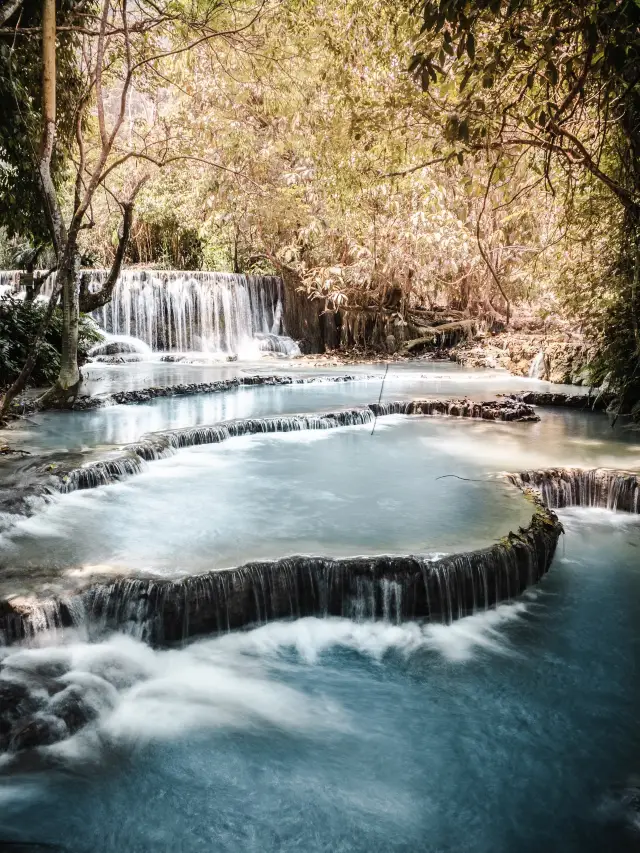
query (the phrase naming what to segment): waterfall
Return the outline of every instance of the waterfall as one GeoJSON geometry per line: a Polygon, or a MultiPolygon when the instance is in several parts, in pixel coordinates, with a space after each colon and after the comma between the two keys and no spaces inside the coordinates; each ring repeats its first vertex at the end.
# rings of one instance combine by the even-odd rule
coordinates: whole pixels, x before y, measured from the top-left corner
{"type": "MultiPolygon", "coordinates": [[[[200,352],[257,355],[262,351],[292,356],[301,354],[297,344],[286,336],[284,321],[284,289],[281,279],[275,276],[260,276],[213,272],[191,272],[148,270],[123,270],[118,278],[110,301],[92,315],[103,330],[118,338],[138,339],[154,351],[200,352]]],[[[102,287],[108,274],[107,270],[84,270],[82,274],[82,286],[95,293],[102,287]]],[[[19,292],[19,271],[0,271],[0,295],[6,292],[19,292]]],[[[55,280],[55,273],[45,283],[41,294],[48,297],[55,280]]]]}
{"type": "Polygon", "coordinates": [[[171,644],[198,635],[221,633],[273,620],[313,615],[385,620],[395,622],[420,618],[446,623],[513,598],[540,579],[549,568],[562,527],[553,513],[537,505],[530,526],[508,536],[490,548],[434,559],[418,556],[381,556],[338,559],[309,556],[293,556],[274,561],[254,562],[241,567],[173,580],[138,578],[93,583],[73,596],[41,602],[14,599],[0,604],[0,628],[7,643],[46,630],[78,627],[95,634],[115,628],[158,644],[171,644]]]}
{"type": "Polygon", "coordinates": [[[528,377],[536,379],[540,379],[544,378],[545,368],[545,356],[544,351],[541,350],[532,361],[528,373],[528,377]]]}
{"type": "Polygon", "coordinates": [[[631,473],[601,469],[584,470],[580,469],[547,469],[536,471],[527,471],[508,476],[514,484],[521,487],[530,486],[537,490],[546,506],[554,508],[560,508],[577,506],[602,508],[633,513],[640,513],[640,476],[631,473]]]}
{"type": "MultiPolygon", "coordinates": [[[[201,351],[235,353],[250,346],[255,336],[280,336],[285,334],[282,317],[283,289],[280,279],[273,276],[252,276],[210,272],[171,272],[126,270],[120,275],[110,302],[93,314],[101,327],[111,334],[139,338],[155,351],[201,351]]],[[[88,286],[90,291],[100,289],[106,272],[92,271],[88,286]]]]}
{"type": "Polygon", "coordinates": [[[16,270],[0,270],[0,298],[10,295],[17,296],[20,294],[20,271],[16,270]]]}

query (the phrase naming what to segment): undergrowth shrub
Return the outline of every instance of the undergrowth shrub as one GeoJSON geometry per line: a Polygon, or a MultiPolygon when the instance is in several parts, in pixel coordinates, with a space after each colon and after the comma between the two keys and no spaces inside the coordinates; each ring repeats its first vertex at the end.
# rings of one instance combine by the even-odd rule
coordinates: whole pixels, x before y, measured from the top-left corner
{"type": "MultiPolygon", "coordinates": [[[[38,329],[46,308],[45,301],[26,302],[11,295],[4,295],[0,300],[0,388],[9,386],[20,372],[29,354],[29,349],[38,329]]],[[[57,308],[42,342],[31,378],[31,385],[46,385],[54,382],[58,374],[60,361],[62,317],[61,309],[57,308]]],[[[89,349],[101,340],[102,336],[92,319],[85,315],[81,315],[79,331],[79,362],[85,361],[89,349]]]]}

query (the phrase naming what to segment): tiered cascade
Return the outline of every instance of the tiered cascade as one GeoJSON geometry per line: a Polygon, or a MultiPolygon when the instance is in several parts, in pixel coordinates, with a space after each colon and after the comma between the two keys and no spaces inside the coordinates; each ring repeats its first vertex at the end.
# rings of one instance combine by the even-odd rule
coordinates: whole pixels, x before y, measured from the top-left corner
{"type": "Polygon", "coordinates": [[[489,420],[512,421],[538,421],[531,407],[520,403],[515,404],[509,401],[478,403],[467,400],[429,400],[393,401],[326,413],[238,419],[205,425],[148,434],[136,442],[125,446],[120,454],[108,459],[69,469],[60,466],[55,474],[58,490],[68,492],[102,486],[142,472],[145,462],[166,458],[182,448],[217,443],[240,436],[308,430],[321,430],[370,424],[378,417],[392,415],[445,416],[489,420]]]}
{"type": "Polygon", "coordinates": [[[567,468],[526,471],[509,477],[514,484],[523,487],[530,486],[538,490],[546,506],[554,508],[577,507],[596,507],[632,513],[640,513],[640,477],[634,473],[605,469],[596,469],[588,470],[567,468]]]}
{"type": "MultiPolygon", "coordinates": [[[[119,277],[110,301],[93,313],[100,327],[113,336],[139,339],[153,351],[190,351],[235,354],[269,352],[293,356],[300,354],[296,343],[286,336],[284,324],[284,289],[280,278],[273,276],[259,276],[212,272],[190,272],[147,270],[124,270],[119,277]]],[[[108,274],[106,270],[85,270],[82,274],[82,287],[93,293],[101,288],[108,274]]],[[[0,272],[0,292],[19,291],[19,272],[0,272]]],[[[49,295],[56,276],[51,276],[44,286],[43,295],[49,295]]]]}
{"type": "Polygon", "coordinates": [[[489,548],[434,560],[418,556],[385,556],[337,559],[297,556],[194,576],[177,581],[135,578],[92,584],[77,594],[41,603],[14,600],[5,602],[0,620],[7,643],[46,630],[75,626],[98,633],[112,629],[129,632],[158,644],[179,642],[193,636],[223,632],[277,619],[335,615],[361,619],[383,619],[395,622],[419,618],[447,622],[514,597],[539,580],[549,568],[562,527],[553,513],[537,504],[530,525],[489,548]]]}
{"type": "MultiPolygon", "coordinates": [[[[110,334],[139,338],[154,350],[179,351],[214,351],[234,353],[249,345],[255,336],[283,335],[283,293],[280,279],[270,276],[252,276],[207,272],[169,272],[128,270],[123,272],[117,282],[111,301],[94,315],[100,324],[110,334]]],[[[97,271],[90,273],[89,290],[99,289],[105,273],[97,271]]],[[[268,338],[259,338],[259,344],[272,345],[268,338]]]]}

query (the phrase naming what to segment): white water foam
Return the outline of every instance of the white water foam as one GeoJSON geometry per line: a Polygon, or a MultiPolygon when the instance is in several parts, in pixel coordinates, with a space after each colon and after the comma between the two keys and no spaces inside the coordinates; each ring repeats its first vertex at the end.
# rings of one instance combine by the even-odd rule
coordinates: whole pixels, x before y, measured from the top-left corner
{"type": "MultiPolygon", "coordinates": [[[[481,650],[501,655],[513,653],[505,629],[522,616],[529,606],[520,601],[458,620],[451,625],[407,623],[355,622],[341,618],[305,618],[290,622],[276,622],[248,631],[195,642],[180,650],[155,650],[138,640],[118,633],[99,643],[84,643],[78,634],[63,645],[48,646],[46,636],[38,637],[38,646],[4,650],[0,678],[19,681],[47,696],[47,685],[51,679],[80,694],[84,705],[90,707],[95,720],[66,741],[39,749],[42,754],[65,760],[95,760],[105,750],[135,747],[154,740],[175,738],[193,730],[214,729],[236,730],[273,728],[310,735],[331,729],[348,732],[353,726],[346,711],[314,690],[313,696],[284,682],[282,676],[296,667],[322,666],[326,654],[344,649],[380,663],[390,651],[406,656],[422,651],[435,652],[451,662],[466,662],[481,650]]],[[[52,634],[48,642],[58,642],[52,634]]]]}
{"type": "Polygon", "coordinates": [[[406,622],[397,625],[382,621],[358,622],[340,618],[323,618],[309,617],[290,622],[274,622],[246,633],[226,635],[217,641],[223,647],[229,646],[255,655],[278,655],[287,650],[294,650],[308,665],[321,661],[322,654],[336,648],[347,649],[379,661],[392,650],[407,656],[421,649],[436,651],[449,660],[461,661],[470,659],[476,651],[482,648],[502,653],[509,653],[509,645],[500,629],[521,616],[528,607],[522,602],[507,604],[460,619],[450,624],[406,622]]]}

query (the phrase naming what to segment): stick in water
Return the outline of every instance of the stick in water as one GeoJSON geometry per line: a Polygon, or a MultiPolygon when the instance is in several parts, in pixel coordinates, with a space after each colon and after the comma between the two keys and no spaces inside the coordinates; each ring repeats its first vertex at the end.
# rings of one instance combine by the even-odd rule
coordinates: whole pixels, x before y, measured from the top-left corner
{"type": "MultiPolygon", "coordinates": [[[[381,386],[380,394],[379,395],[378,406],[380,405],[383,393],[384,385],[388,371],[389,367],[389,363],[387,363],[381,386]]],[[[371,436],[373,436],[375,429],[377,421],[377,409],[374,415],[374,421],[372,429],[371,436]]]]}

